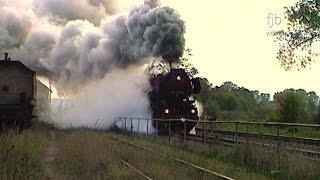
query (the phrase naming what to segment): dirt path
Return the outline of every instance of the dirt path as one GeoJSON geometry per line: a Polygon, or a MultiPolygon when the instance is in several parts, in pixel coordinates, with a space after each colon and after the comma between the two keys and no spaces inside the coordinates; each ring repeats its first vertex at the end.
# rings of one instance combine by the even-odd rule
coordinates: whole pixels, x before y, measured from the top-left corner
{"type": "Polygon", "coordinates": [[[44,159],[44,167],[45,179],[56,179],[57,177],[57,176],[54,172],[53,168],[53,164],[59,151],[59,148],[57,144],[56,132],[52,131],[50,131],[49,134],[50,134],[49,141],[50,141],[49,145],[46,150],[46,153],[44,159]]]}

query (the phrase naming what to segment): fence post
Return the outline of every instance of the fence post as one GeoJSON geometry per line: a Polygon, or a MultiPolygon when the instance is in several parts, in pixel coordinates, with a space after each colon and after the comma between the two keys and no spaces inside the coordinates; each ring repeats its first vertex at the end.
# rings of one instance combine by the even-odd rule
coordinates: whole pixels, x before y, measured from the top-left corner
{"type": "Polygon", "coordinates": [[[147,134],[148,136],[148,131],[149,121],[150,119],[148,117],[147,122],[147,134]]]}
{"type": "Polygon", "coordinates": [[[186,142],[187,133],[186,130],[186,120],[182,120],[184,121],[184,142],[186,142]]]}
{"type": "Polygon", "coordinates": [[[169,143],[171,139],[171,121],[169,120],[168,130],[169,134],[168,132],[169,138],[169,143]]]}
{"type": "Polygon", "coordinates": [[[133,118],[131,118],[131,134],[133,130],[133,118]]]}
{"type": "Polygon", "coordinates": [[[277,148],[278,162],[278,170],[280,170],[280,164],[281,166],[280,159],[280,123],[278,123],[277,134],[277,148]]]}
{"type": "Polygon", "coordinates": [[[238,122],[236,122],[236,146],[238,142],[238,122]]]}
{"type": "Polygon", "coordinates": [[[262,134],[263,134],[261,130],[261,127],[259,126],[261,126],[259,122],[260,121],[257,122],[258,128],[258,135],[262,143],[263,141],[262,134]]]}
{"type": "Polygon", "coordinates": [[[248,124],[246,124],[246,140],[248,144],[249,142],[248,129],[248,124]]]}
{"type": "Polygon", "coordinates": [[[124,118],[125,122],[125,131],[127,131],[127,118],[124,118]]]}
{"type": "Polygon", "coordinates": [[[156,136],[158,136],[158,130],[159,132],[158,125],[159,121],[157,119],[153,119],[156,121],[156,136]]]}
{"type": "Polygon", "coordinates": [[[205,142],[203,143],[207,144],[207,135],[208,133],[207,122],[205,124],[205,142]]]}
{"type": "Polygon", "coordinates": [[[139,117],[138,119],[138,132],[140,132],[140,123],[141,119],[139,117]]]}
{"type": "Polygon", "coordinates": [[[206,130],[205,132],[205,126],[203,122],[202,125],[202,143],[205,144],[206,139],[205,134],[206,130]]]}

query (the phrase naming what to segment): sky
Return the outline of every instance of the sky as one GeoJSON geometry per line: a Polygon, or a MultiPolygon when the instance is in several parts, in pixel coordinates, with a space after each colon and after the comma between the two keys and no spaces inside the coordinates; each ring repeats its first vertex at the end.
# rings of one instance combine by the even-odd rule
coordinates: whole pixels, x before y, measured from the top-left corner
{"type": "Polygon", "coordinates": [[[231,81],[239,86],[258,91],[273,94],[288,88],[292,88],[297,89],[301,88],[307,91],[315,91],[319,96],[320,92],[319,82],[317,78],[320,74],[320,60],[312,64],[310,68],[304,69],[299,71],[295,69],[286,72],[281,66],[276,57],[278,48],[278,44],[274,42],[275,38],[268,33],[273,31],[280,30],[286,27],[286,21],[284,16],[285,6],[294,4],[295,0],[237,0],[221,1],[203,0],[199,1],[171,0],[163,0],[161,5],[168,5],[174,8],[180,13],[182,18],[186,23],[186,47],[192,49],[193,56],[190,60],[200,72],[200,76],[206,77],[214,86],[218,86],[227,81],[231,81]],[[278,22],[271,27],[271,17],[278,17],[278,22]],[[268,25],[268,15],[270,20],[268,25]]]}

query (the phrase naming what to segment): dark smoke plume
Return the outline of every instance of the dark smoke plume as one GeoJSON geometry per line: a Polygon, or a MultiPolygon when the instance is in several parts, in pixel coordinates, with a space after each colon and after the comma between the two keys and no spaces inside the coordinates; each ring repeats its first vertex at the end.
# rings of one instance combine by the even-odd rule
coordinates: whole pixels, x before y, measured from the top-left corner
{"type": "Polygon", "coordinates": [[[169,62],[177,62],[183,53],[185,41],[184,37],[185,29],[184,23],[180,18],[179,14],[173,9],[168,7],[160,7],[159,1],[155,0],[148,0],[142,5],[132,8],[127,16],[119,16],[115,18],[108,17],[108,15],[115,13],[116,10],[108,11],[114,7],[113,1],[101,0],[82,0],[78,1],[74,0],[67,1],[59,0],[36,0],[32,3],[33,11],[27,10],[22,14],[23,9],[14,9],[8,4],[0,6],[0,52],[8,51],[12,57],[20,60],[42,75],[51,77],[58,89],[60,93],[67,93],[77,91],[88,82],[92,80],[102,79],[106,74],[115,68],[125,68],[131,65],[137,65],[145,63],[152,57],[160,57],[169,62]]]}

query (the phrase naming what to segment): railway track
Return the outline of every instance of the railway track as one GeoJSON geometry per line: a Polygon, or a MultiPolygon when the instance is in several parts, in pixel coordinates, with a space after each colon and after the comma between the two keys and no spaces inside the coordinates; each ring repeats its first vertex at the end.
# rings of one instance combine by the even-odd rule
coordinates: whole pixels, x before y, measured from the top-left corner
{"type": "MultiPolygon", "coordinates": [[[[110,135],[108,135],[109,138],[122,143],[127,144],[133,147],[149,152],[158,156],[173,160],[179,163],[196,169],[205,173],[211,174],[220,179],[229,180],[233,180],[233,178],[220,174],[211,170],[205,168],[178,158],[167,155],[163,153],[159,152],[153,150],[135,143],[124,140],[110,135]]],[[[138,170],[131,165],[130,164],[131,168],[133,168],[137,170],[134,170],[147,179],[149,178],[151,179],[150,177],[144,174],[139,170],[138,170]]],[[[123,162],[124,163],[126,164],[127,163],[123,162]]],[[[129,164],[126,165],[130,166],[129,165],[129,164]]]]}
{"type": "MultiPolygon", "coordinates": [[[[183,132],[179,135],[182,140],[191,140],[200,141],[204,143],[219,143],[224,145],[233,146],[240,143],[248,143],[256,145],[261,145],[267,147],[271,147],[281,149],[285,149],[290,152],[303,154],[304,158],[313,160],[320,161],[320,139],[313,138],[295,137],[286,136],[280,134],[280,129],[284,127],[296,127],[313,128],[317,131],[320,125],[312,124],[277,123],[270,122],[264,123],[255,122],[227,121],[203,121],[185,120],[182,122],[195,122],[199,123],[199,127],[195,129],[196,133],[195,135],[185,134],[187,133],[183,132]],[[272,126],[277,130],[277,134],[256,133],[252,132],[242,132],[237,130],[238,125],[243,125],[272,126]],[[215,129],[211,129],[213,124],[236,124],[236,132],[232,131],[228,131],[215,129]],[[208,125],[212,125],[210,129],[208,125]]],[[[119,121],[124,120],[125,124],[127,124],[126,120],[130,119],[129,124],[131,121],[131,133],[134,122],[133,124],[133,119],[137,119],[138,121],[145,120],[148,122],[155,119],[129,118],[120,118],[119,121]]],[[[169,123],[175,121],[181,121],[181,119],[167,119],[165,120],[161,119],[157,119],[157,121],[168,121],[169,123]]],[[[172,133],[168,127],[168,132],[169,140],[170,142],[171,136],[176,136],[177,134],[172,133]]]]}
{"type": "Polygon", "coordinates": [[[130,168],[136,172],[143,177],[148,180],[152,180],[152,178],[151,178],[147,175],[139,170],[128,162],[124,160],[121,160],[122,164],[123,163],[130,168]]]}
{"type": "Polygon", "coordinates": [[[261,145],[267,147],[282,148],[295,153],[299,153],[303,154],[305,158],[312,160],[320,161],[320,148],[319,143],[320,143],[318,139],[306,138],[299,138],[282,136],[268,135],[264,135],[252,133],[246,133],[240,132],[236,133],[228,131],[214,130],[208,129],[206,136],[203,135],[203,131],[200,127],[196,129],[197,134],[193,135],[189,134],[187,135],[187,139],[206,143],[210,144],[214,143],[218,143],[229,146],[234,146],[237,144],[242,144],[247,143],[257,145],[261,145]],[[204,140],[203,138],[207,138],[204,140]]]}
{"type": "MultiPolygon", "coordinates": [[[[207,132],[213,134],[218,134],[235,136],[242,137],[257,138],[261,138],[265,140],[272,140],[276,141],[279,140],[283,142],[288,142],[293,143],[291,142],[300,143],[306,145],[313,145],[320,146],[320,139],[312,138],[293,137],[286,136],[280,135],[279,136],[271,134],[265,134],[255,133],[249,132],[251,133],[241,132],[237,132],[220,130],[212,129],[207,129],[207,132]]],[[[201,128],[196,128],[196,131],[199,132],[203,132],[203,129],[201,128]]]]}

